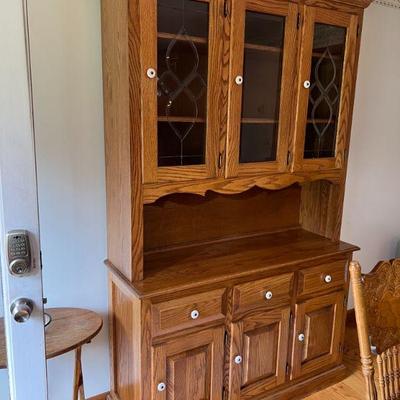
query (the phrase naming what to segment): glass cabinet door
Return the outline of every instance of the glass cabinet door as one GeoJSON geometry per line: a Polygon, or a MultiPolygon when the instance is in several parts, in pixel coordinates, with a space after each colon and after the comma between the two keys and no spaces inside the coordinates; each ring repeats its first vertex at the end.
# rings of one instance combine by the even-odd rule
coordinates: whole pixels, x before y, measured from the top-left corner
{"type": "Polygon", "coordinates": [[[223,26],[219,20],[222,16],[221,0],[142,0],[142,31],[143,85],[143,136],[144,158],[144,182],[150,183],[215,177],[217,168],[218,141],[215,137],[218,130],[219,122],[218,103],[221,84],[221,70],[218,66],[222,46],[220,45],[223,26]]]}
{"type": "Polygon", "coordinates": [[[256,174],[282,171],[287,168],[288,139],[290,134],[291,104],[295,68],[297,9],[296,5],[280,1],[257,2],[249,1],[232,1],[231,41],[231,65],[227,152],[227,176],[232,177],[247,174],[256,174]]]}
{"type": "Polygon", "coordinates": [[[299,86],[299,96],[297,116],[294,169],[330,169],[343,167],[349,132],[351,109],[354,88],[353,77],[355,73],[357,30],[357,17],[348,14],[309,7],[305,7],[299,86]]]}

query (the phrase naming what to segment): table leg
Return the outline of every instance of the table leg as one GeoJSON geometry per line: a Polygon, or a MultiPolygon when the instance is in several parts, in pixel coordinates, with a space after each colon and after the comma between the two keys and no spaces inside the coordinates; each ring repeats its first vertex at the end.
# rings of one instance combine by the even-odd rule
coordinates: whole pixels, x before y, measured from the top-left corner
{"type": "Polygon", "coordinates": [[[81,352],[82,348],[78,347],[75,351],[75,362],[74,379],[73,396],[73,400],[85,400],[84,387],[82,368],[81,357],[81,352]]]}

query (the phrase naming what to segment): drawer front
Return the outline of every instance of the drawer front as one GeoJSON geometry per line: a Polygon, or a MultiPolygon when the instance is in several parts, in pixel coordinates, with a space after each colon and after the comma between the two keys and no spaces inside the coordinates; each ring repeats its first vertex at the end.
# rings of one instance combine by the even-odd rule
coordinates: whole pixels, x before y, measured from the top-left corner
{"type": "Polygon", "coordinates": [[[299,271],[298,295],[305,295],[321,291],[325,291],[333,288],[344,287],[346,280],[346,270],[347,260],[342,260],[310,268],[299,271]]]}
{"type": "Polygon", "coordinates": [[[233,310],[234,313],[242,313],[253,309],[264,308],[270,309],[289,303],[291,296],[293,284],[293,273],[276,276],[267,278],[238,285],[234,287],[233,310]]]}
{"type": "Polygon", "coordinates": [[[153,336],[157,336],[180,330],[189,328],[220,319],[224,319],[224,315],[222,311],[222,301],[225,289],[220,289],[209,292],[200,293],[195,295],[172,300],[165,302],[157,303],[152,305],[152,316],[153,336]]]}

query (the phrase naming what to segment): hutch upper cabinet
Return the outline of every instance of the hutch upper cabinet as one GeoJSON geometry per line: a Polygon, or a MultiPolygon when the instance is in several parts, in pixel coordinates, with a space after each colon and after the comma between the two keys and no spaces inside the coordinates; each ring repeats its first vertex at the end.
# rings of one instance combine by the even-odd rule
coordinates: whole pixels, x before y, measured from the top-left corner
{"type": "Polygon", "coordinates": [[[231,17],[231,33],[228,124],[226,177],[232,177],[285,171],[288,167],[287,159],[291,118],[292,93],[294,89],[294,78],[296,59],[297,16],[299,11],[297,5],[288,1],[238,1],[232,2],[231,17]]]}
{"type": "Polygon", "coordinates": [[[348,264],[359,247],[340,241],[340,234],[348,152],[363,13],[371,0],[102,0],[102,24],[107,204],[111,366],[111,400],[226,400],[297,399],[345,376],[342,358],[348,290],[348,264]]]}
{"type": "Polygon", "coordinates": [[[340,168],[344,166],[348,143],[352,106],[352,96],[354,87],[356,67],[356,45],[359,26],[359,18],[355,15],[337,11],[322,9],[316,7],[306,6],[303,13],[304,22],[302,32],[302,45],[300,49],[299,82],[296,127],[296,138],[294,152],[294,170],[313,169],[329,169],[340,168]]]}
{"type": "Polygon", "coordinates": [[[219,160],[219,138],[221,127],[220,96],[222,76],[223,27],[222,2],[218,0],[214,1],[174,0],[149,0],[143,2],[142,27],[143,46],[142,50],[143,80],[143,105],[145,112],[143,117],[144,183],[216,178],[219,160]]]}

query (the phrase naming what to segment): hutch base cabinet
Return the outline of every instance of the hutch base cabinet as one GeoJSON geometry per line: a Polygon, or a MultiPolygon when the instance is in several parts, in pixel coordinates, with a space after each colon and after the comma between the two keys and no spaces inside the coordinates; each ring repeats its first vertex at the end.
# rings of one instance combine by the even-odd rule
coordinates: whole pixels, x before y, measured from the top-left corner
{"type": "Polygon", "coordinates": [[[110,301],[111,400],[279,400],[301,398],[346,376],[342,360],[348,289],[348,264],[358,247],[339,241],[363,11],[371,0],[102,0],[102,23],[108,238],[109,297],[110,301]]]}

